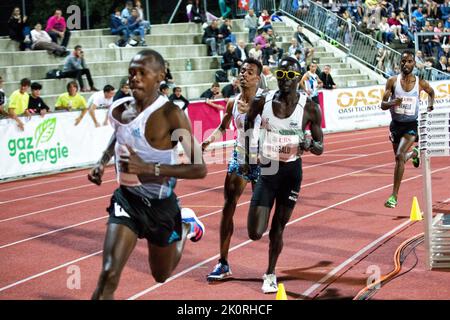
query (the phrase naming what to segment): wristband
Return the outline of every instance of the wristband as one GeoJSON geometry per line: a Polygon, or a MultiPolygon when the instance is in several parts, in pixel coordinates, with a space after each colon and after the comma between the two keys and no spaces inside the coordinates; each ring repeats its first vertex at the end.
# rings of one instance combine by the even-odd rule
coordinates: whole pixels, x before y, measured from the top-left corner
{"type": "Polygon", "coordinates": [[[159,162],[155,164],[154,168],[154,172],[155,176],[159,176],[160,174],[160,164],[159,162]]]}

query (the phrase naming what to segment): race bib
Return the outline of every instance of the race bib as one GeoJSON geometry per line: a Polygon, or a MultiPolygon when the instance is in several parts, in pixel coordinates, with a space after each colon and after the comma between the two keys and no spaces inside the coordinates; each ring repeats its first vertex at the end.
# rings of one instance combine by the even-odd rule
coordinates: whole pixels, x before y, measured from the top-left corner
{"type": "Polygon", "coordinates": [[[297,135],[285,135],[279,133],[267,132],[263,143],[262,152],[263,156],[269,159],[277,161],[281,161],[285,162],[290,161],[297,159],[298,149],[300,141],[300,137],[297,135]]]}
{"type": "Polygon", "coordinates": [[[396,114],[401,114],[409,116],[413,116],[416,114],[416,110],[418,106],[416,97],[403,97],[402,102],[400,106],[396,106],[394,110],[396,114]]]}

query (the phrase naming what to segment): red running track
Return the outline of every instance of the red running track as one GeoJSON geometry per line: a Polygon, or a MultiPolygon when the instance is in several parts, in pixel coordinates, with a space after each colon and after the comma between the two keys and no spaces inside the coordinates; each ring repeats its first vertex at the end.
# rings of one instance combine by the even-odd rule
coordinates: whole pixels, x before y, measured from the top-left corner
{"type": "MultiPolygon", "coordinates": [[[[336,299],[351,298],[366,284],[368,267],[376,265],[384,274],[392,268],[392,257],[397,246],[410,236],[422,231],[423,223],[409,223],[409,213],[412,197],[417,196],[422,204],[422,170],[413,168],[408,162],[400,192],[399,207],[387,210],[383,205],[391,191],[394,160],[390,143],[387,138],[387,127],[367,130],[326,135],[325,140],[326,151],[322,156],[304,155],[303,160],[304,173],[300,198],[284,235],[284,248],[278,262],[276,271],[279,281],[285,285],[289,299],[332,298],[336,299]]],[[[106,208],[113,190],[117,187],[113,169],[109,167],[106,172],[103,185],[99,187],[87,182],[85,170],[1,184],[0,191],[0,299],[89,299],[95,287],[102,262],[102,246],[106,228],[106,208]],[[81,272],[81,288],[68,289],[74,267],[81,272]]],[[[231,244],[230,262],[234,277],[218,284],[207,284],[206,277],[218,260],[220,214],[223,201],[223,186],[226,164],[208,164],[208,176],[203,180],[179,180],[176,191],[184,206],[193,208],[207,227],[205,237],[198,243],[187,243],[181,262],[171,277],[163,284],[156,283],[149,273],[146,241],[140,241],[124,270],[116,295],[116,299],[275,299],[274,295],[264,295],[260,289],[268,258],[268,233],[259,241],[248,240],[246,225],[247,213],[251,192],[250,185],[241,198],[235,216],[235,229],[231,244]]],[[[395,297],[405,299],[448,298],[448,289],[430,288],[429,283],[438,287],[449,280],[450,273],[425,271],[423,259],[412,273],[397,279],[382,288],[375,298],[381,299],[395,297]],[[422,279],[429,279],[423,291],[418,290],[414,272],[421,272],[422,279]],[[401,292],[407,287],[416,287],[414,298],[401,292]]],[[[434,199],[442,201],[450,197],[446,183],[450,178],[450,164],[446,158],[437,158],[432,161],[434,199]]]]}

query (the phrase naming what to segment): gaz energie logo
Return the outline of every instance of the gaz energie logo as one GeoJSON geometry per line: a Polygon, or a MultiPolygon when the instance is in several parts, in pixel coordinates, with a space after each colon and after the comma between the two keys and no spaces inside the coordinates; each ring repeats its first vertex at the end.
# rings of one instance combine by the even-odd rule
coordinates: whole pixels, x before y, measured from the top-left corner
{"type": "Polygon", "coordinates": [[[55,133],[57,118],[51,118],[42,122],[36,129],[33,137],[27,137],[15,139],[10,139],[8,142],[9,155],[13,158],[17,156],[19,163],[23,165],[38,162],[49,162],[52,164],[56,164],[60,158],[68,158],[69,152],[67,146],[61,146],[59,142],[52,144],[52,139],[55,133]]]}

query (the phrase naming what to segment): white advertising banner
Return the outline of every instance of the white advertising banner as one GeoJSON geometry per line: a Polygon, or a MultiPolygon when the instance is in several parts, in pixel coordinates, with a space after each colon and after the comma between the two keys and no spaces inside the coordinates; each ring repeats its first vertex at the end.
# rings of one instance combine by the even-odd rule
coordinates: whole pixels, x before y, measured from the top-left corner
{"type": "MultiPolygon", "coordinates": [[[[391,118],[389,110],[383,111],[380,107],[385,89],[385,85],[377,85],[368,87],[327,90],[323,90],[323,97],[325,124],[327,131],[341,131],[363,129],[389,125],[391,118]]],[[[435,109],[450,106],[450,81],[437,81],[430,83],[435,92],[435,101],[434,105],[435,109]]],[[[422,109],[428,105],[428,95],[422,90],[420,104],[422,109]]]]}
{"type": "MultiPolygon", "coordinates": [[[[21,118],[24,123],[25,130],[21,131],[13,119],[6,119],[0,120],[0,179],[13,177],[36,173],[41,173],[91,164],[97,162],[108,143],[113,131],[109,125],[96,128],[89,114],[85,116],[79,125],[75,127],[75,119],[79,116],[80,112],[68,112],[66,113],[49,113],[44,117],[34,116],[29,120],[23,117],[21,118]]],[[[105,118],[106,110],[96,110],[96,117],[101,124],[105,118]]]]}

